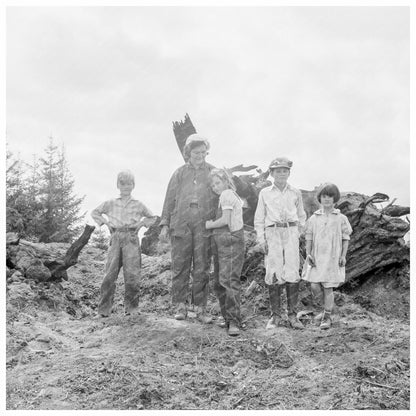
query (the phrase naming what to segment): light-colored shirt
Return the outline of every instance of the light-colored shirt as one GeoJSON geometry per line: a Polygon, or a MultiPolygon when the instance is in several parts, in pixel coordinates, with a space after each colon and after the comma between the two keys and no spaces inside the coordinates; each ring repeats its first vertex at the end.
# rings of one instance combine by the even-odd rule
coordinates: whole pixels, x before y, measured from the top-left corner
{"type": "Polygon", "coordinates": [[[222,210],[231,210],[230,221],[230,225],[229,227],[231,232],[241,230],[243,227],[243,209],[242,211],[243,203],[242,201],[234,191],[230,189],[225,189],[221,194],[219,200],[219,204],[222,210]]]}
{"type": "Polygon", "coordinates": [[[302,230],[306,221],[306,215],[303,204],[301,191],[288,184],[282,191],[274,184],[265,188],[260,191],[254,219],[254,225],[257,235],[257,241],[262,244],[265,240],[265,228],[277,222],[283,223],[290,222],[298,222],[299,229],[302,230]]]}
{"type": "Polygon", "coordinates": [[[100,226],[104,223],[102,215],[105,214],[111,227],[116,228],[135,225],[144,217],[150,218],[154,216],[149,209],[141,202],[131,197],[128,200],[124,201],[120,198],[113,199],[106,201],[92,211],[91,216],[100,226]]]}

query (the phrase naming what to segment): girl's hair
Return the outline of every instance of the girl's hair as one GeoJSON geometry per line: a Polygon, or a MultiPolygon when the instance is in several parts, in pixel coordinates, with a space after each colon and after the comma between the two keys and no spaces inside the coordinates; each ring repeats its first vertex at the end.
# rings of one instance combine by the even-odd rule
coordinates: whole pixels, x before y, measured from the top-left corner
{"type": "Polygon", "coordinates": [[[208,155],[209,146],[208,142],[204,140],[194,140],[184,146],[183,150],[183,154],[184,158],[186,161],[189,160],[191,151],[195,148],[202,145],[205,145],[207,153],[208,155]]]}
{"type": "Polygon", "coordinates": [[[134,186],[135,182],[134,176],[130,170],[125,170],[118,173],[117,180],[117,186],[118,186],[120,181],[129,181],[133,183],[134,186]]]}
{"type": "Polygon", "coordinates": [[[228,173],[226,169],[221,169],[213,168],[209,174],[209,178],[211,182],[214,177],[218,177],[221,180],[226,183],[228,188],[233,189],[231,190],[236,191],[236,188],[231,175],[228,173]]]}
{"type": "Polygon", "coordinates": [[[335,184],[330,183],[326,183],[322,185],[318,191],[317,196],[318,201],[321,203],[321,196],[323,195],[331,197],[333,197],[334,203],[338,202],[340,198],[340,192],[338,188],[335,184]]]}

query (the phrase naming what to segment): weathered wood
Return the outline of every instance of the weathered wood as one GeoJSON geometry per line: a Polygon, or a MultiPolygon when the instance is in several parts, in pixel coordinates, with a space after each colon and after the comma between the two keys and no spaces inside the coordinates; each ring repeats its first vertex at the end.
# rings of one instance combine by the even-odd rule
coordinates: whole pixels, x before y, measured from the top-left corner
{"type": "Polygon", "coordinates": [[[182,155],[183,155],[183,151],[187,138],[192,134],[196,133],[196,130],[192,123],[192,122],[187,112],[184,118],[184,121],[173,122],[173,129],[177,145],[182,155]]]}
{"type": "Polygon", "coordinates": [[[406,207],[397,205],[391,205],[391,206],[383,208],[381,212],[381,214],[383,214],[387,215],[391,217],[399,217],[410,214],[410,207],[406,207]]]}
{"type": "Polygon", "coordinates": [[[59,258],[63,253],[63,247],[59,247],[60,243],[52,243],[48,244],[42,243],[36,243],[20,239],[17,245],[15,243],[16,239],[9,236],[10,243],[6,247],[6,263],[8,268],[18,270],[27,278],[31,278],[40,281],[53,281],[68,280],[66,270],[72,266],[77,262],[79,254],[83,247],[87,244],[92,233],[95,227],[86,225],[82,234],[69,248],[63,256],[59,258]]]}
{"type": "Polygon", "coordinates": [[[403,238],[410,229],[410,224],[400,219],[383,214],[374,204],[386,200],[387,196],[383,194],[376,194],[370,197],[355,193],[343,194],[337,205],[343,214],[347,216],[353,229],[347,255],[346,277],[348,282],[359,280],[376,270],[392,267],[401,267],[401,265],[410,261],[410,248],[405,243],[403,238]]]}
{"type": "Polygon", "coordinates": [[[161,218],[157,216],[157,219],[155,223],[146,230],[141,241],[141,252],[146,255],[154,256],[159,254],[157,249],[158,245],[158,241],[160,232],[160,226],[159,226],[161,218]]]}
{"type": "Polygon", "coordinates": [[[72,266],[77,263],[78,258],[79,254],[83,247],[87,244],[89,240],[91,235],[95,228],[94,226],[86,225],[82,234],[70,247],[66,253],[64,259],[46,263],[44,264],[51,270],[51,276],[50,280],[68,280],[66,270],[72,266]]]}

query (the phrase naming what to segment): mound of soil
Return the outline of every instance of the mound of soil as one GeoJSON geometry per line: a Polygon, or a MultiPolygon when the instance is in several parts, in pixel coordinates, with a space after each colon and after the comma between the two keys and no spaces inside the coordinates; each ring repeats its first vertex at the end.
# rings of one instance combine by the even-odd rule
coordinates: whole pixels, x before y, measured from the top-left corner
{"type": "MultiPolygon", "coordinates": [[[[29,410],[34,409],[256,409],[410,409],[409,327],[408,296],[404,275],[400,287],[389,287],[388,276],[374,276],[373,283],[348,294],[337,293],[337,308],[332,327],[326,331],[319,330],[309,313],[303,316],[305,330],[297,331],[286,328],[266,329],[268,314],[267,292],[261,284],[247,288],[255,278],[248,272],[243,284],[242,309],[245,329],[239,338],[228,337],[225,330],[215,325],[204,325],[198,322],[192,313],[186,321],[173,320],[170,299],[170,258],[168,253],[157,257],[143,256],[140,313],[126,317],[123,313],[123,277],[119,277],[112,315],[106,319],[94,317],[105,263],[105,254],[102,250],[87,246],[80,255],[78,263],[68,270],[68,280],[60,283],[42,283],[16,276],[7,280],[7,409],[29,410]],[[380,306],[397,301],[402,303],[399,308],[380,306]],[[393,314],[392,309],[401,311],[393,314]]],[[[301,294],[301,307],[308,311],[313,309],[308,287],[304,285],[301,294]]],[[[216,297],[210,294],[209,308],[214,317],[219,315],[216,297]]]]}

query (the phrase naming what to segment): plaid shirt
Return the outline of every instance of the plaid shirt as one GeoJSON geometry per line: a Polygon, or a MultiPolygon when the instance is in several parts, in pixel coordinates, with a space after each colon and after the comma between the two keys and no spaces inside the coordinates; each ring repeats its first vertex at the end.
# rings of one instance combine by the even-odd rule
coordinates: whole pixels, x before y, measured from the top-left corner
{"type": "Polygon", "coordinates": [[[154,216],[149,209],[141,202],[131,197],[128,200],[124,201],[120,198],[113,199],[106,201],[92,211],[91,216],[100,226],[104,223],[103,214],[107,215],[110,227],[117,228],[125,226],[132,226],[136,224],[144,217],[150,218],[154,216]]]}

